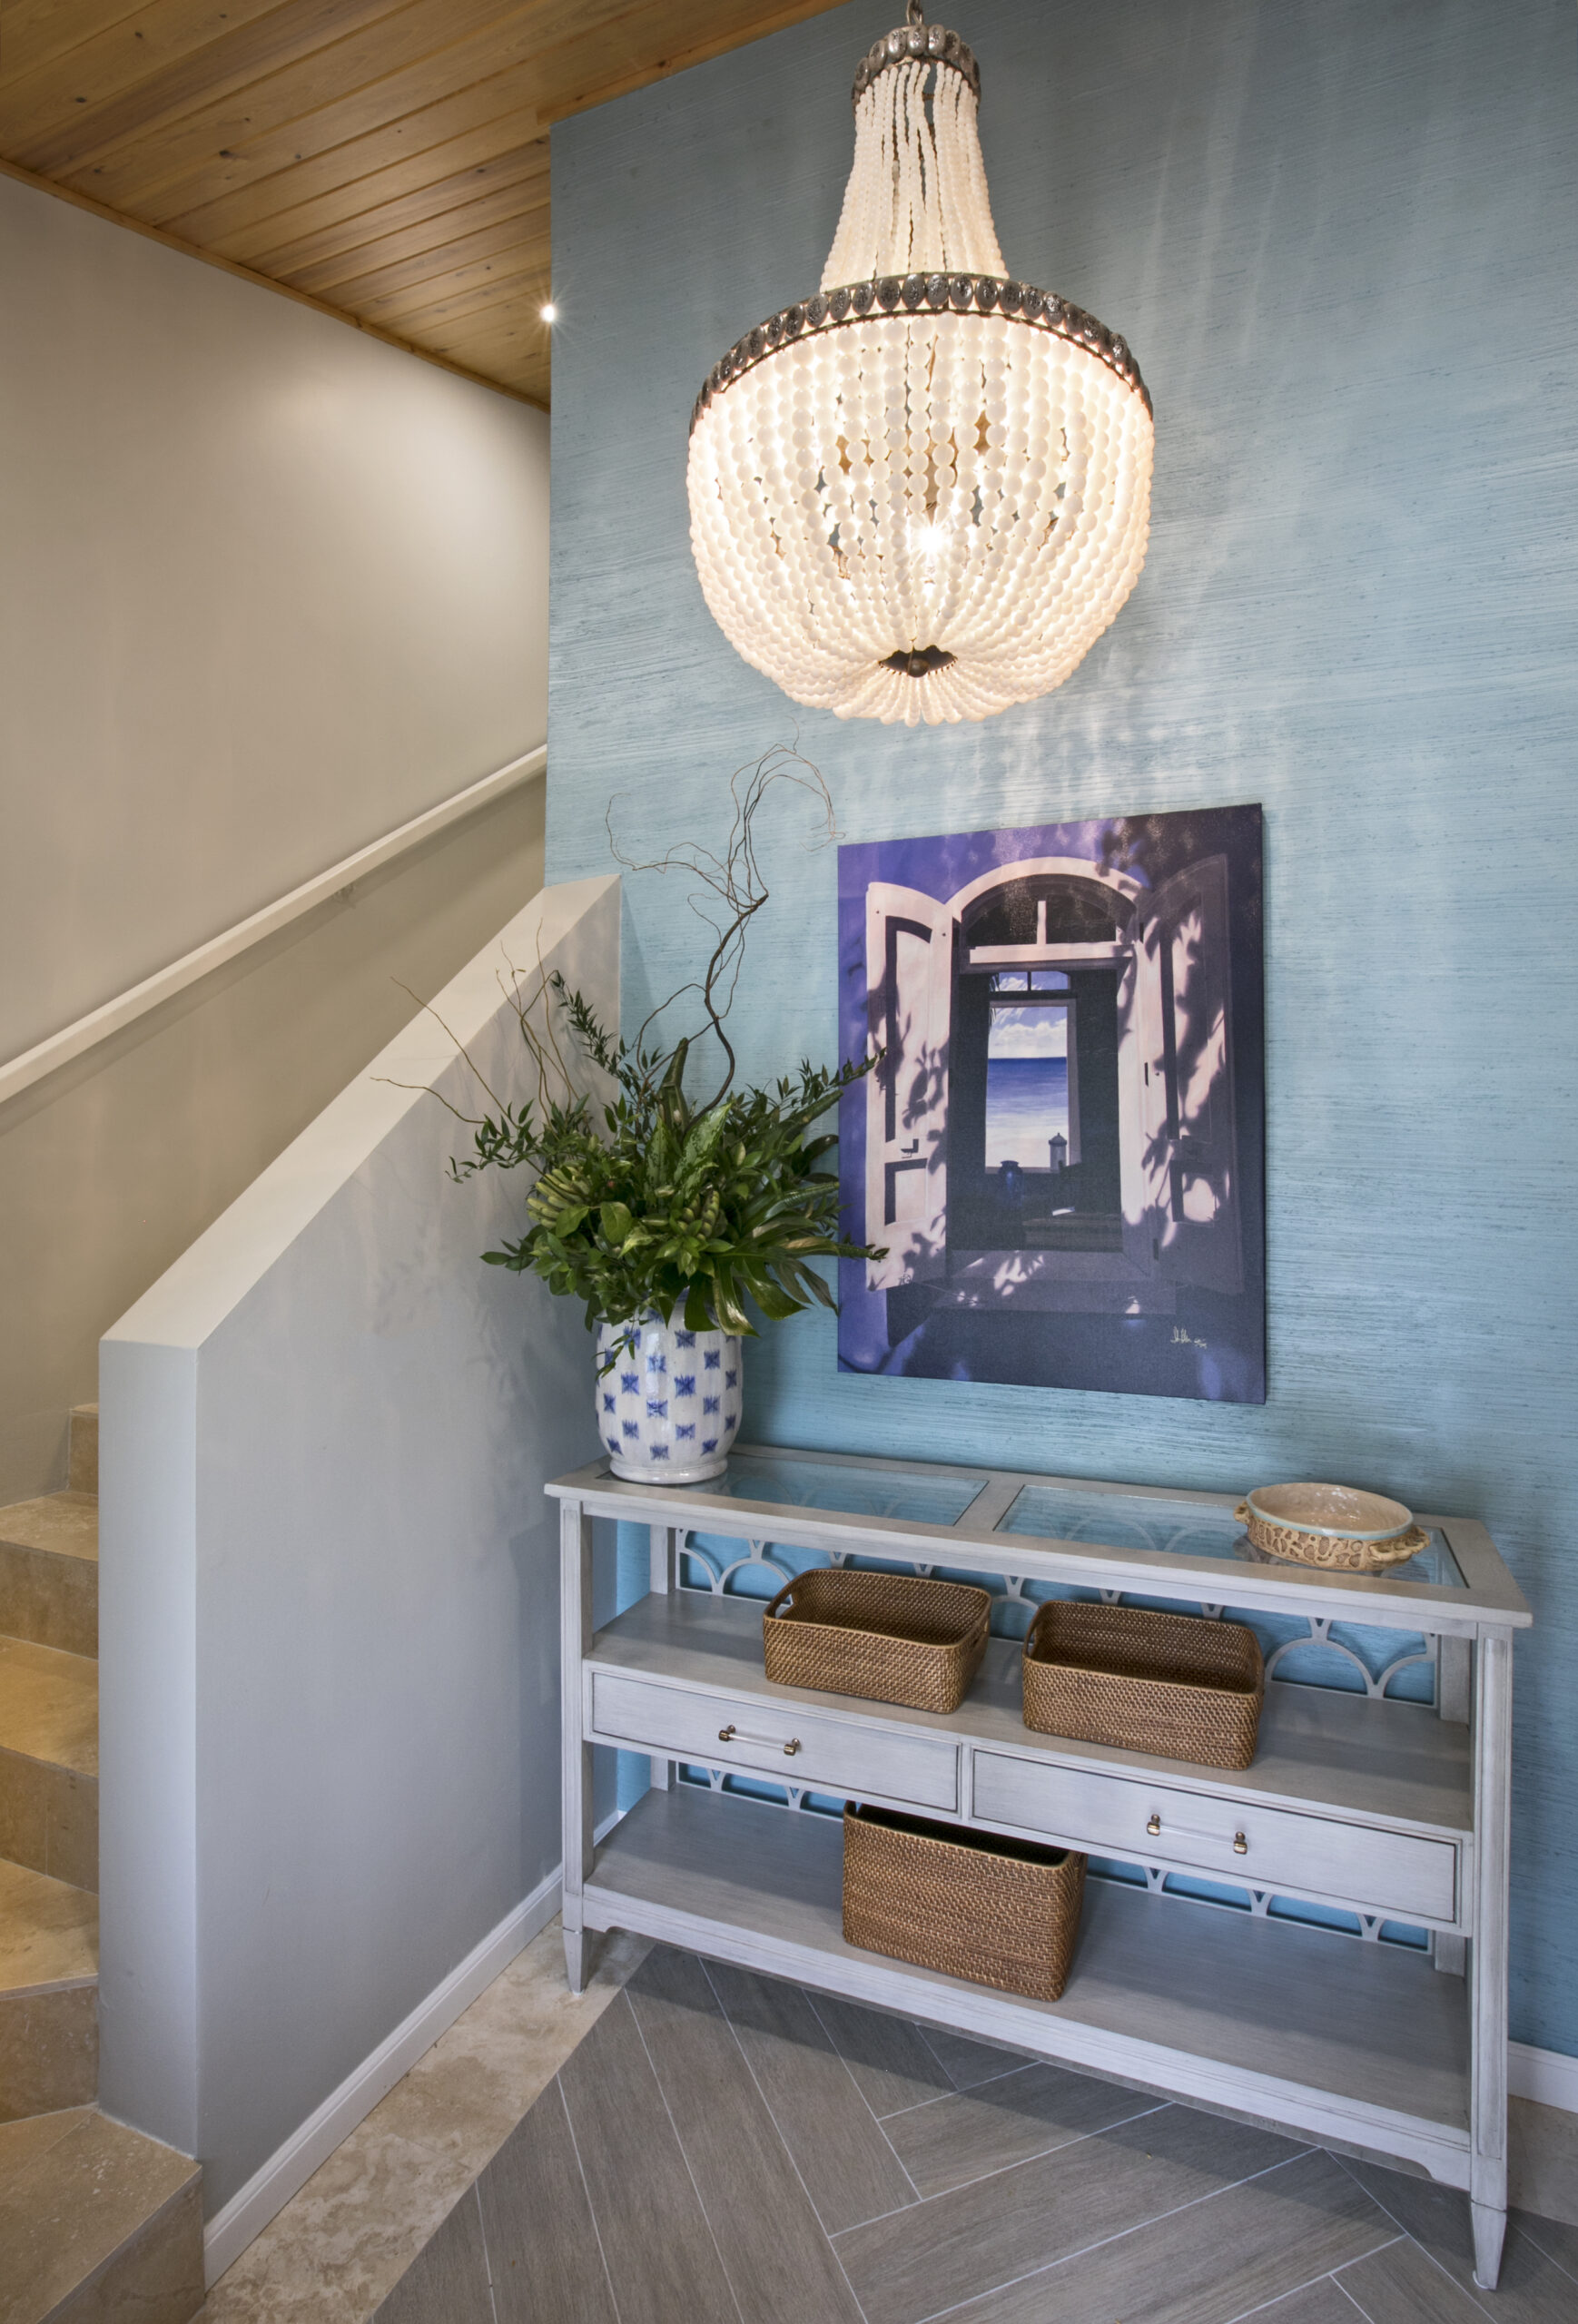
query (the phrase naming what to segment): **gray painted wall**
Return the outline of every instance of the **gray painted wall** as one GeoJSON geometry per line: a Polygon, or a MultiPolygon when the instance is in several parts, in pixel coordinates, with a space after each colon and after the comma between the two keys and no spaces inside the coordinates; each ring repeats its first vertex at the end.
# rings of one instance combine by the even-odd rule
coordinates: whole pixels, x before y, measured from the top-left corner
{"type": "MultiPolygon", "coordinates": [[[[535,748],[547,732],[547,420],[544,415],[13,180],[0,179],[0,1058],[13,1057],[455,791],[535,748]]],[[[0,1112],[0,1503],[63,1482],[67,1406],[93,1395],[98,1334],[391,1034],[409,1009],[390,975],[430,992],[518,910],[541,881],[530,806],[521,799],[337,904],[0,1112]]]]}
{"type": "MultiPolygon", "coordinates": [[[[744,330],[817,284],[849,169],[853,62],[899,13],[892,0],[863,0],[555,128],[555,402],[548,874],[566,879],[607,867],[606,805],[630,855],[725,832],[729,772],[798,726],[852,840],[1260,800],[1267,837],[1269,1400],[1264,1410],[836,1373],[832,1319],[799,1318],[749,1351],[747,1428],[767,1439],[1232,1489],[1278,1477],[1333,1475],[1484,1516],[1534,1604],[1539,1627],[1518,1656],[1514,2034],[1578,2053],[1578,1736],[1569,1672],[1578,1644],[1578,1444],[1572,1424],[1574,1323],[1574,622],[1578,608],[1573,251],[1578,245],[1578,65],[1569,0],[982,0],[949,14],[981,58],[985,161],[1008,265],[1129,336],[1156,399],[1158,459],[1150,558],[1131,603],[1063,690],[985,724],[912,734],[799,711],[736,657],[705,613],[688,552],[685,422],[703,374],[744,330]]],[[[799,816],[785,810],[764,848],[774,901],[755,930],[733,1024],[745,1070],[760,1077],[834,1047],[834,858],[800,851],[799,816]]],[[[670,880],[626,878],[626,1022],[695,971],[699,936],[670,880]]]]}
{"type": "Polygon", "coordinates": [[[99,1336],[415,1013],[418,997],[432,996],[541,886],[544,783],[539,778],[332,900],[0,1108],[0,1506],[64,1484],[68,1409],[96,1395],[99,1336]]]}
{"type": "Polygon", "coordinates": [[[547,422],[543,414],[15,181],[0,182],[0,787],[6,823],[0,860],[0,1058],[14,1056],[442,798],[542,743],[546,721],[547,422]]]}
{"type": "Polygon", "coordinates": [[[618,980],[618,887],[610,880],[545,891],[438,997],[448,1031],[417,1018],[106,1334],[102,1349],[103,2104],[202,2160],[212,2215],[559,1861],[557,1526],[542,1482],[595,1453],[591,1350],[577,1309],[478,1257],[522,1223],[523,1184],[497,1173],[455,1188],[443,1173],[466,1135],[430,1091],[473,1113],[477,1088],[449,1035],[460,1039],[493,1089],[521,1097],[536,1088],[498,974],[506,960],[559,968],[611,1015],[618,980]]]}

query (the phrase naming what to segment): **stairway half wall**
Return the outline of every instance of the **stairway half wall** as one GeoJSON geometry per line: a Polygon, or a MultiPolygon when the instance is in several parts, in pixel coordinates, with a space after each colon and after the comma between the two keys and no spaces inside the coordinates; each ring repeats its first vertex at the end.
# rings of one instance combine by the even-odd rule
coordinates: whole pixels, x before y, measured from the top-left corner
{"type": "Polygon", "coordinates": [[[527,1059],[500,971],[559,967],[612,1021],[618,1016],[619,885],[607,878],[545,890],[447,990],[405,1030],[104,1336],[101,1358],[102,2069],[105,2110],[202,2159],[210,2214],[221,2209],[558,1864],[557,1563],[543,1479],[594,1455],[590,1348],[577,1308],[480,1261],[480,1252],[518,1227],[525,1186],[495,1173],[456,1188],[443,1174],[466,1135],[432,1093],[474,1114],[476,1086],[452,1034],[499,1094],[528,1095],[527,1059]]]}

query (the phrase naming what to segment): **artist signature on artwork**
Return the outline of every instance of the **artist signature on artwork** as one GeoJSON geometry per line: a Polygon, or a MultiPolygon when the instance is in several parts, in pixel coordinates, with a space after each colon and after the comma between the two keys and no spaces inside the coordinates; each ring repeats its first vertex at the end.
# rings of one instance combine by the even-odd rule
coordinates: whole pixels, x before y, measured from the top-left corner
{"type": "Polygon", "coordinates": [[[1174,1324],[1171,1333],[1171,1344],[1190,1346],[1203,1350],[1207,1348],[1208,1344],[1203,1338],[1192,1338],[1188,1330],[1180,1326],[1174,1324]]]}

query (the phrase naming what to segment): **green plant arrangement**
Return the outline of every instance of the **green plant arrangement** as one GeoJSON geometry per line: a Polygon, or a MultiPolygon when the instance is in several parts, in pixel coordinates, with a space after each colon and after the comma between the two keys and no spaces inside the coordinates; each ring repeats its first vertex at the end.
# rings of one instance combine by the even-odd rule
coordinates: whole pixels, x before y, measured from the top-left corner
{"type": "MultiPolygon", "coordinates": [[[[716,939],[700,984],[682,988],[649,1016],[634,1043],[612,1038],[579,992],[551,972],[515,1008],[537,1071],[537,1095],[474,1119],[473,1152],[449,1165],[457,1181],[489,1168],[533,1167],[538,1176],[525,1204],[529,1224],[518,1240],[482,1255],[488,1264],[538,1275],[554,1293],[582,1301],[588,1329],[681,1316],[687,1331],[755,1335],[752,1309],[772,1321],[835,1299],[813,1260],[882,1256],[839,1237],[837,1176],[823,1166],[837,1137],[811,1133],[841,1096],[880,1061],[875,1057],[830,1069],[802,1060],[796,1074],[764,1087],[735,1087],[735,1057],[725,1029],[750,922],[769,899],[757,862],[754,826],[768,788],[784,779],[814,793],[824,810],[826,837],[834,835],[831,804],[820,774],[791,751],[776,750],[734,779],[735,811],[727,852],[720,859],[693,845],[655,864],[624,863],[629,871],[690,871],[720,912],[703,911],[716,939]],[[722,1085],[697,1104],[685,1091],[698,1038],[711,1035],[726,1061],[722,1085]],[[646,1038],[654,1022],[687,991],[699,994],[705,1024],[669,1045],[646,1038]]],[[[601,1373],[617,1361],[621,1340],[605,1338],[601,1373]]]]}
{"type": "Polygon", "coordinates": [[[483,1255],[488,1263],[538,1274],[553,1292],[583,1300],[588,1327],[683,1307],[686,1327],[754,1334],[746,1298],[768,1319],[783,1319],[817,1301],[832,1307],[833,1295],[809,1259],[871,1255],[838,1237],[838,1177],[817,1167],[838,1140],[806,1134],[867,1067],[846,1065],[834,1073],[802,1061],[797,1080],[719,1094],[699,1108],[688,1102],[682,1086],[691,1042],[683,1038],[667,1055],[611,1041],[582,998],[556,975],[547,979],[584,1052],[616,1082],[619,1095],[597,1118],[589,1096],[504,1108],[478,1124],[474,1155],[452,1166],[457,1179],[490,1167],[536,1166],[538,1175],[526,1205],[531,1224],[518,1241],[483,1255]]]}

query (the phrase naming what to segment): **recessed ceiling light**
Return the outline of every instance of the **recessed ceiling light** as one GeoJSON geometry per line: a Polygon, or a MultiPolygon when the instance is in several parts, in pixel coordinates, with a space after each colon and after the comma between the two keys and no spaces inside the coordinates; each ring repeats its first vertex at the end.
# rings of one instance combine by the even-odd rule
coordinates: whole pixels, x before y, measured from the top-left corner
{"type": "Polygon", "coordinates": [[[544,322],[551,325],[557,319],[557,306],[550,300],[540,309],[540,318],[544,322]]]}

